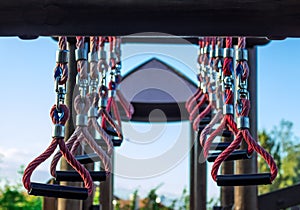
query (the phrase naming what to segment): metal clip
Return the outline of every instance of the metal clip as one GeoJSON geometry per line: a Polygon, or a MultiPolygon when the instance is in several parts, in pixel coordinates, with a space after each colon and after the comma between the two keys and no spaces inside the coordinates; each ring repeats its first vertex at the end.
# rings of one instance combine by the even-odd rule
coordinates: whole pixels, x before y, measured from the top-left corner
{"type": "Polygon", "coordinates": [[[237,80],[237,87],[241,89],[247,89],[248,85],[248,84],[247,80],[242,81],[244,80],[242,80],[242,76],[243,75],[239,74],[237,80]]]}
{"type": "Polygon", "coordinates": [[[87,95],[87,90],[89,83],[89,79],[90,81],[89,77],[85,79],[81,79],[79,74],[77,74],[76,81],[76,83],[79,87],[80,94],[83,98],[84,97],[87,95]]]}
{"type": "Polygon", "coordinates": [[[90,88],[89,89],[90,93],[94,93],[98,91],[97,90],[99,83],[99,75],[98,78],[94,79],[90,79],[89,84],[90,88]]]}
{"type": "Polygon", "coordinates": [[[223,80],[223,88],[226,89],[232,89],[234,81],[232,77],[233,76],[225,76],[223,80]]]}
{"type": "Polygon", "coordinates": [[[57,77],[55,81],[55,92],[57,93],[56,98],[56,107],[59,112],[60,108],[60,105],[63,104],[64,104],[66,92],[66,84],[62,85],[59,85],[60,77],[57,77]]]}

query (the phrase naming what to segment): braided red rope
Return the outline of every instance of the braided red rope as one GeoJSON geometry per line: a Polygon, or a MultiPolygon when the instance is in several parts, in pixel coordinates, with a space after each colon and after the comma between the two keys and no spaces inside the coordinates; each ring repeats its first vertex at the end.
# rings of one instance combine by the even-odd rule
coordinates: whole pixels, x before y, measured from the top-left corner
{"type": "MultiPolygon", "coordinates": [[[[271,182],[276,178],[278,171],[276,164],[274,160],[270,154],[260,146],[257,142],[251,135],[247,128],[240,128],[233,142],[218,156],[213,165],[211,173],[213,179],[216,181],[217,177],[218,170],[220,166],[221,162],[222,162],[236,149],[244,138],[248,146],[247,153],[252,154],[254,150],[261,155],[266,161],[270,168],[271,175],[270,180],[271,182]]],[[[238,100],[237,105],[237,117],[248,117],[250,109],[250,100],[246,98],[242,98],[238,100]],[[239,110],[240,106],[243,109],[239,110]]],[[[237,62],[236,69],[236,75],[242,74],[242,81],[248,79],[249,73],[249,69],[246,61],[242,60],[237,62]],[[242,65],[243,69],[243,72],[237,72],[239,65],[242,65]]],[[[238,42],[238,49],[244,49],[246,45],[245,37],[239,37],[238,42]]]]}
{"type": "Polygon", "coordinates": [[[189,118],[190,121],[193,121],[198,113],[200,108],[204,105],[207,100],[207,96],[208,98],[207,94],[203,94],[201,90],[201,96],[199,98],[199,102],[194,107],[190,113],[189,118]]]}
{"type": "MultiPolygon", "coordinates": [[[[86,142],[97,154],[103,162],[105,170],[108,176],[111,173],[112,163],[110,158],[100,146],[96,143],[94,139],[89,132],[86,125],[78,125],[72,135],[68,140],[67,146],[68,148],[72,147],[70,152],[75,154],[78,147],[82,141],[86,141],[86,142]]],[[[77,95],[74,101],[74,108],[77,114],[77,115],[86,116],[91,106],[91,101],[90,96],[85,96],[77,95]]],[[[87,60],[78,60],[77,63],[79,78],[84,79],[88,78],[87,67],[87,60]]],[[[56,166],[61,156],[58,152],[54,157],[51,163],[51,174],[55,176],[56,166]]],[[[77,41],[76,45],[78,49],[84,49],[84,37],[76,37],[77,41]]],[[[96,44],[94,38],[92,44],[95,51],[96,44]]],[[[97,75],[97,69],[94,69],[94,70],[97,75]]],[[[92,102],[98,101],[97,99],[92,102]]],[[[90,121],[90,125],[92,124],[90,121]]],[[[95,128],[98,130],[100,129],[95,128]]]]}
{"type": "MultiPolygon", "coordinates": [[[[193,107],[196,103],[198,99],[202,96],[202,91],[200,85],[199,86],[196,91],[192,96],[190,96],[186,102],[185,106],[188,112],[190,113],[192,111],[193,107]]],[[[200,67],[203,62],[203,54],[199,52],[199,57],[198,55],[197,61],[200,67]]],[[[201,51],[203,47],[204,41],[203,39],[199,39],[198,46],[199,44],[199,51],[201,51]]],[[[202,80],[200,72],[197,77],[198,81],[201,83],[202,80]]]]}
{"type": "MultiPolygon", "coordinates": [[[[65,138],[53,138],[53,139],[48,148],[40,155],[31,162],[28,165],[25,169],[24,174],[22,179],[24,187],[29,191],[31,187],[31,176],[33,172],[36,168],[38,166],[47,159],[53,154],[58,144],[61,153],[69,164],[79,173],[82,178],[84,182],[85,187],[88,189],[88,193],[90,196],[93,190],[93,182],[91,177],[89,173],[74,157],[70,152],[65,144],[64,139],[65,138]]],[[[65,125],[65,124],[69,117],[69,110],[66,105],[61,104],[60,107],[64,114],[64,116],[58,122],[55,116],[55,111],[56,113],[57,109],[55,105],[52,107],[50,113],[52,121],[55,124],[65,125]]]]}
{"type": "MultiPolygon", "coordinates": [[[[206,142],[209,134],[211,134],[213,127],[223,119],[223,111],[221,107],[219,107],[219,109],[209,124],[204,127],[206,128],[204,128],[199,136],[199,141],[203,148],[204,154],[204,158],[207,158],[210,148],[210,146],[214,137],[210,138],[208,142],[206,142]]],[[[213,61],[213,67],[215,71],[219,72],[219,68],[223,65],[222,64],[223,59],[219,56],[213,61]],[[221,62],[221,66],[219,66],[219,62],[221,62]]],[[[222,90],[221,84],[218,84],[218,86],[216,86],[215,95],[216,93],[217,100],[222,100],[222,90]]],[[[222,49],[223,47],[223,38],[219,37],[217,39],[217,43],[218,49],[222,49]]],[[[214,134],[214,135],[218,135],[222,133],[223,129],[225,128],[225,124],[223,124],[214,134]]]]}
{"type": "MultiPolygon", "coordinates": [[[[220,124],[216,129],[206,140],[204,144],[204,156],[207,157],[209,150],[210,146],[213,141],[226,127],[235,135],[236,135],[238,131],[237,126],[234,120],[233,115],[229,114],[225,114],[220,124]]],[[[231,76],[232,72],[232,58],[228,57],[224,57],[223,68],[223,75],[226,76],[231,76]]],[[[234,95],[231,89],[226,89],[223,94],[224,94],[224,100],[225,98],[224,104],[228,104],[232,105],[233,103],[234,95]]],[[[232,38],[230,37],[226,37],[225,43],[225,47],[228,48],[232,48],[232,38]]],[[[222,161],[220,161],[216,159],[214,164],[221,164],[222,161]]],[[[229,152],[225,150],[223,152],[227,153],[229,152]]]]}

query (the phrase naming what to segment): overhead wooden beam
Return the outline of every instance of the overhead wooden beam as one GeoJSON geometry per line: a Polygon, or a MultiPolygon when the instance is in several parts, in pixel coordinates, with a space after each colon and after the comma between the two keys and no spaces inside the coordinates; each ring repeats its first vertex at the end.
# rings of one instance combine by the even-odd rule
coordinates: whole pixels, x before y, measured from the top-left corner
{"type": "Polygon", "coordinates": [[[136,0],[114,0],[110,1],[104,0],[41,0],[9,0],[11,1],[0,1],[0,36],[9,36],[24,35],[29,36],[42,35],[46,36],[59,35],[126,35],[144,32],[162,32],[174,35],[201,35],[205,36],[214,35],[222,36],[226,35],[235,36],[241,35],[246,36],[266,36],[274,38],[283,37],[300,37],[300,1],[296,0],[287,0],[283,1],[273,0],[250,0],[246,1],[234,0],[154,0],[150,1],[136,0]]]}
{"type": "Polygon", "coordinates": [[[289,208],[300,204],[300,198],[299,194],[300,190],[300,182],[299,184],[289,187],[275,191],[265,194],[258,196],[258,202],[259,210],[268,209],[276,210],[289,208]]]}

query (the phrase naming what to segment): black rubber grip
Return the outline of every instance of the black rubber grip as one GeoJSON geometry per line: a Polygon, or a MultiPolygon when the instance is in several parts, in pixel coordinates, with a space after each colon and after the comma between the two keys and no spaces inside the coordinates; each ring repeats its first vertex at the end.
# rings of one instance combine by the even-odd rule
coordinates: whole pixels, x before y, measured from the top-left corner
{"type": "Polygon", "coordinates": [[[55,185],[47,184],[35,183],[31,183],[29,192],[29,195],[42,196],[60,198],[72,199],[83,200],[87,199],[88,195],[88,190],[85,188],[67,186],[55,185]]]}
{"type": "Polygon", "coordinates": [[[262,185],[271,184],[271,174],[269,173],[262,173],[260,174],[245,174],[225,175],[218,175],[217,178],[217,185],[220,186],[238,186],[257,185],[262,185]]]}
{"type": "Polygon", "coordinates": [[[121,146],[121,145],[123,141],[124,140],[118,139],[113,138],[112,140],[113,144],[114,147],[118,147],[121,146]]]}
{"type": "MultiPolygon", "coordinates": [[[[233,151],[225,160],[226,161],[236,160],[245,159],[249,159],[252,157],[248,155],[247,150],[235,150],[237,151],[233,151]]],[[[217,153],[212,153],[208,155],[207,161],[210,162],[214,162],[216,159],[221,153],[222,152],[215,152],[217,153]]]]}
{"type": "MultiPolygon", "coordinates": [[[[56,171],[56,181],[62,181],[77,182],[81,182],[83,181],[79,173],[75,171],[56,171]]],[[[95,181],[105,181],[106,179],[106,172],[104,171],[89,171],[90,174],[94,182],[95,181]]]]}
{"type": "Polygon", "coordinates": [[[118,135],[116,131],[111,127],[108,127],[104,129],[107,134],[111,136],[118,137],[118,135]]]}
{"type": "Polygon", "coordinates": [[[211,120],[211,116],[207,116],[205,117],[200,121],[199,125],[201,126],[209,124],[211,120]]]}
{"type": "Polygon", "coordinates": [[[100,160],[99,156],[95,153],[90,153],[92,154],[79,155],[75,157],[77,161],[78,161],[82,164],[85,164],[92,163],[100,161],[100,160]]]}
{"type": "MultiPolygon", "coordinates": [[[[222,150],[222,151],[226,149],[231,143],[232,142],[215,142],[217,143],[212,143],[210,146],[210,150],[222,150]]],[[[239,148],[238,146],[237,150],[239,148]]]]}

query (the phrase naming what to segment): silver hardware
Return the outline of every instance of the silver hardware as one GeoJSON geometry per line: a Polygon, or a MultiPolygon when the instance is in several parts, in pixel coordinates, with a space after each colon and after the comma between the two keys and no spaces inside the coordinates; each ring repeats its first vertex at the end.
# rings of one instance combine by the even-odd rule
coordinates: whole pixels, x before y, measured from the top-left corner
{"type": "Polygon", "coordinates": [[[76,117],[76,126],[84,126],[84,127],[88,126],[88,116],[85,114],[78,114],[76,117]]]}
{"type": "Polygon", "coordinates": [[[238,89],[237,92],[237,99],[238,103],[241,99],[249,99],[250,97],[249,98],[249,93],[247,89],[238,89]]]}
{"type": "Polygon", "coordinates": [[[55,124],[52,129],[52,137],[55,138],[64,138],[65,136],[65,126],[64,126],[60,124],[55,124]]]}
{"type": "Polygon", "coordinates": [[[242,76],[243,75],[239,74],[237,80],[237,87],[239,87],[241,89],[247,89],[248,84],[247,80],[242,81],[244,80],[242,80],[242,76]]]}
{"type": "Polygon", "coordinates": [[[105,108],[107,105],[107,98],[105,97],[100,97],[99,102],[99,107],[105,108]]]}
{"type": "Polygon", "coordinates": [[[92,52],[88,53],[88,61],[91,62],[98,62],[99,58],[98,60],[98,54],[96,52],[90,53],[92,52]]]}
{"type": "Polygon", "coordinates": [[[116,94],[116,90],[109,90],[108,93],[108,97],[114,97],[116,94]]]}
{"type": "Polygon", "coordinates": [[[64,64],[68,63],[69,59],[69,51],[67,50],[57,50],[56,53],[56,63],[59,63],[64,64]]]}
{"type": "Polygon", "coordinates": [[[216,56],[216,52],[212,46],[209,47],[211,47],[210,56],[211,58],[215,58],[216,56]]]}
{"type": "Polygon", "coordinates": [[[89,84],[90,88],[89,91],[90,93],[94,93],[98,91],[97,90],[99,83],[99,76],[98,74],[98,78],[94,79],[90,79],[89,84]]]}
{"type": "Polygon", "coordinates": [[[227,58],[233,58],[234,54],[234,49],[232,48],[224,48],[223,53],[224,51],[224,56],[222,57],[227,58]]]}
{"type": "Polygon", "coordinates": [[[90,108],[88,112],[88,118],[97,118],[98,116],[98,108],[93,106],[91,107],[90,108]]]}
{"type": "Polygon", "coordinates": [[[76,49],[75,52],[75,57],[76,61],[83,60],[87,60],[87,50],[82,48],[78,48],[80,49],[76,49]]]}
{"type": "Polygon", "coordinates": [[[224,54],[224,52],[223,48],[219,48],[217,45],[215,51],[215,56],[221,58],[223,58],[224,54]]]}
{"type": "Polygon", "coordinates": [[[247,49],[236,49],[235,52],[235,60],[238,61],[247,61],[248,59],[248,53],[247,49]]]}
{"type": "Polygon", "coordinates": [[[76,79],[76,83],[79,87],[80,95],[84,97],[87,95],[87,88],[89,84],[89,77],[85,79],[81,79],[79,74],[77,74],[76,79]]]}
{"type": "Polygon", "coordinates": [[[232,104],[224,104],[223,107],[223,113],[224,115],[229,114],[233,115],[234,113],[234,109],[232,104]]]}
{"type": "Polygon", "coordinates": [[[204,48],[202,48],[204,47],[200,48],[200,55],[203,55],[204,53],[204,48]]]}
{"type": "Polygon", "coordinates": [[[233,85],[234,80],[233,80],[232,76],[225,76],[223,82],[224,88],[227,89],[231,89],[233,85]]]}
{"type": "Polygon", "coordinates": [[[207,46],[206,45],[203,49],[203,53],[206,54],[208,54],[208,56],[211,50],[211,45],[207,46]]]}
{"type": "Polygon", "coordinates": [[[249,129],[250,127],[249,117],[242,116],[238,116],[240,117],[237,117],[237,128],[240,129],[249,129]]]}

